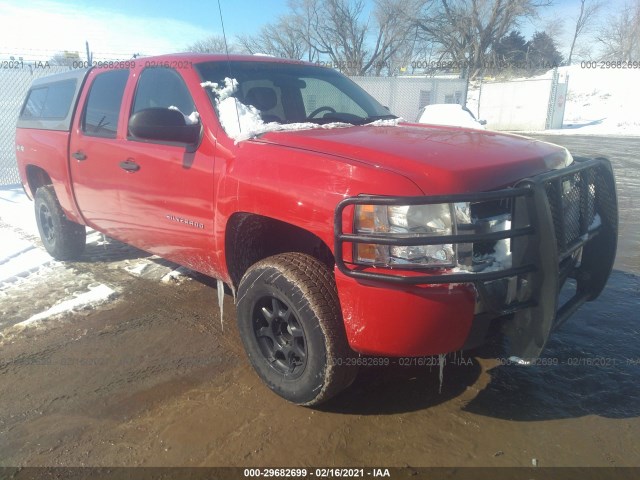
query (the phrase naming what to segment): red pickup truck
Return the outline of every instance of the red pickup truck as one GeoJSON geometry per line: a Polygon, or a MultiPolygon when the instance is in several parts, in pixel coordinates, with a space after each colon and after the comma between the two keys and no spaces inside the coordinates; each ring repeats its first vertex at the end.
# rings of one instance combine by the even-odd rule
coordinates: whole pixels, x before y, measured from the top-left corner
{"type": "Polygon", "coordinates": [[[478,130],[407,123],[396,117],[350,80],[334,70],[300,62],[257,56],[188,55],[163,56],[115,63],[35,80],[25,99],[16,129],[17,159],[24,189],[35,201],[35,212],[44,247],[57,259],[70,260],[83,255],[86,226],[225,282],[236,294],[238,327],[248,356],[259,377],[276,393],[297,404],[318,405],[352,383],[362,355],[390,357],[431,356],[476,347],[498,332],[504,336],[509,357],[526,365],[539,355],[551,332],[586,302],[598,297],[613,266],[617,241],[617,201],[613,174],[608,160],[573,158],[565,148],[518,136],[478,130]]]}

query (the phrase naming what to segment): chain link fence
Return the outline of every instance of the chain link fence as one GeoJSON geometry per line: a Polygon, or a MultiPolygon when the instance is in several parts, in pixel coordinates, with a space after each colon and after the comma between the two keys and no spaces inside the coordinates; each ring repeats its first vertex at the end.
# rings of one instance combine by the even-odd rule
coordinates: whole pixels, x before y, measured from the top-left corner
{"type": "Polygon", "coordinates": [[[560,75],[556,68],[549,75],[525,79],[516,79],[508,81],[501,81],[481,82],[478,92],[473,92],[476,99],[475,104],[472,109],[477,112],[477,118],[487,121],[487,128],[494,130],[517,131],[543,131],[547,129],[562,129],[569,78],[565,75],[560,75]]]}
{"type": "Polygon", "coordinates": [[[452,104],[456,103],[465,106],[467,97],[468,82],[466,78],[452,78],[399,76],[397,77],[350,77],[353,81],[359,85],[383,105],[389,108],[390,112],[403,118],[408,121],[413,122],[417,120],[420,110],[427,105],[436,104],[452,104]]]}
{"type": "Polygon", "coordinates": [[[64,66],[48,66],[40,68],[25,64],[22,68],[0,68],[0,185],[11,185],[20,183],[15,154],[15,132],[17,119],[26,94],[32,81],[36,78],[62,72],[69,71],[70,67],[64,66]]]}

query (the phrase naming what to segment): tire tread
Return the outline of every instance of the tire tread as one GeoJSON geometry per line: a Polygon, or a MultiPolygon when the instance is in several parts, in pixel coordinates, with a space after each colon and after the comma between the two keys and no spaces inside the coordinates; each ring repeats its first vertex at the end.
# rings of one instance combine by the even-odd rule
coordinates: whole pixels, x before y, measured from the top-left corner
{"type": "Polygon", "coordinates": [[[356,356],[350,348],[347,341],[334,277],[325,264],[313,257],[302,253],[292,252],[277,255],[263,259],[250,267],[243,277],[243,281],[258,270],[275,269],[288,278],[299,287],[303,295],[297,302],[305,299],[316,317],[323,332],[327,354],[327,365],[321,390],[312,400],[299,404],[307,406],[315,406],[328,400],[349,386],[354,380],[357,375],[357,368],[352,365],[347,365],[346,358],[356,356]],[[342,358],[343,362],[336,362],[337,358],[342,358]]]}
{"type": "Polygon", "coordinates": [[[67,218],[59,203],[52,185],[47,185],[38,188],[35,195],[35,208],[36,218],[43,243],[46,249],[55,259],[63,261],[76,259],[80,257],[84,251],[86,244],[86,227],[71,221],[67,218]],[[53,217],[54,226],[56,226],[58,237],[54,243],[54,245],[50,245],[45,239],[40,224],[38,209],[40,203],[45,203],[49,209],[53,217]]]}

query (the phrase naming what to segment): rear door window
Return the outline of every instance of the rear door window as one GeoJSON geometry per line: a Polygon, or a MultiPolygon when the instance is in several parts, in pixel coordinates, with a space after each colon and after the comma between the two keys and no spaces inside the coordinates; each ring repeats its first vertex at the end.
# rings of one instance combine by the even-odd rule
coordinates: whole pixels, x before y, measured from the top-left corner
{"type": "Polygon", "coordinates": [[[117,130],[121,104],[129,73],[129,70],[114,70],[102,73],[96,76],[93,82],[86,102],[82,120],[82,130],[86,135],[110,138],[115,138],[117,130]]]}

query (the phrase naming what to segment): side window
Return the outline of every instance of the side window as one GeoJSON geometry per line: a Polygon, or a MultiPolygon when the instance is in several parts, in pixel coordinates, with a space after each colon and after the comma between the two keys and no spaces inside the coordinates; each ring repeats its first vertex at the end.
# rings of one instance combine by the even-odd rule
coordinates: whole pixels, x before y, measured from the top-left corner
{"type": "Polygon", "coordinates": [[[133,107],[131,114],[132,115],[142,110],[152,108],[163,108],[177,110],[181,112],[185,118],[185,124],[193,124],[198,123],[199,117],[193,100],[185,83],[180,75],[174,70],[170,68],[160,67],[145,69],[140,76],[135,95],[133,107]]]}
{"type": "Polygon", "coordinates": [[[116,136],[119,114],[125,87],[129,74],[129,70],[113,70],[97,75],[93,82],[86,103],[82,120],[82,131],[88,135],[110,138],[115,138],[116,136]]]}
{"type": "Polygon", "coordinates": [[[76,80],[67,80],[49,84],[45,86],[34,88],[29,93],[20,116],[23,119],[61,119],[66,118],[73,100],[76,86],[76,80]]]}

